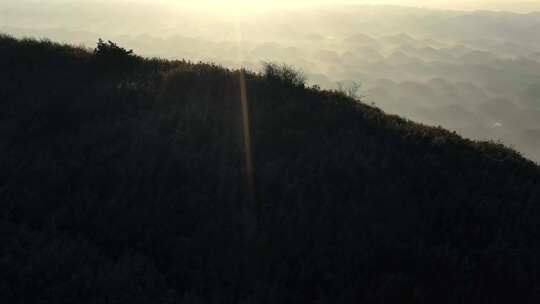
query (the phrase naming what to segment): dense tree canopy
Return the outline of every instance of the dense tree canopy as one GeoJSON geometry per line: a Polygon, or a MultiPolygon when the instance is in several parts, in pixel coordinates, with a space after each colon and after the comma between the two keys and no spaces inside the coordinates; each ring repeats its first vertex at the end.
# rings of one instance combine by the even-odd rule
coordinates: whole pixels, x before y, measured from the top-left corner
{"type": "Polygon", "coordinates": [[[0,302],[7,303],[481,303],[538,302],[540,295],[540,170],[536,165],[500,144],[470,141],[442,129],[423,126],[385,113],[340,93],[305,87],[300,75],[283,66],[269,65],[263,74],[229,70],[210,64],[140,58],[113,44],[102,43],[95,52],[48,42],[0,37],[0,302]],[[254,189],[248,189],[245,172],[245,134],[241,103],[241,79],[246,81],[254,172],[254,189]]]}

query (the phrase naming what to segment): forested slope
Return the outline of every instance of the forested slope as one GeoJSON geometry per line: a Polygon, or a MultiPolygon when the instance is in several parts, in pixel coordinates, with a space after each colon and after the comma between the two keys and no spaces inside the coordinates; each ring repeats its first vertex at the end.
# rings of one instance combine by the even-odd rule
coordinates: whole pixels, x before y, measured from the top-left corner
{"type": "Polygon", "coordinates": [[[45,41],[19,40],[0,37],[0,300],[4,303],[478,303],[537,302],[540,298],[540,168],[510,149],[491,143],[472,142],[440,128],[431,128],[389,115],[339,93],[304,87],[301,77],[286,68],[270,64],[263,74],[228,70],[209,64],[141,58],[112,44],[101,43],[95,52],[45,41]],[[253,175],[250,183],[246,172],[245,124],[242,114],[242,79],[245,83],[250,125],[253,175]]]}

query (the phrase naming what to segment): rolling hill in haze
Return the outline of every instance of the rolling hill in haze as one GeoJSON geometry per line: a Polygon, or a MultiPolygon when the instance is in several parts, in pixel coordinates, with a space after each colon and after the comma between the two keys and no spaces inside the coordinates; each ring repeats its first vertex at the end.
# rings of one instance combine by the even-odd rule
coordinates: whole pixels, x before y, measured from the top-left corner
{"type": "MultiPolygon", "coordinates": [[[[100,42],[95,51],[44,41],[22,40],[1,36],[0,49],[0,303],[435,303],[537,303],[540,297],[540,168],[513,150],[495,143],[471,141],[445,129],[430,127],[387,114],[341,92],[308,87],[302,75],[285,66],[268,64],[261,73],[227,69],[211,64],[143,58],[111,43],[100,42]]],[[[472,87],[462,84],[472,94],[479,94],[472,87]]]]}

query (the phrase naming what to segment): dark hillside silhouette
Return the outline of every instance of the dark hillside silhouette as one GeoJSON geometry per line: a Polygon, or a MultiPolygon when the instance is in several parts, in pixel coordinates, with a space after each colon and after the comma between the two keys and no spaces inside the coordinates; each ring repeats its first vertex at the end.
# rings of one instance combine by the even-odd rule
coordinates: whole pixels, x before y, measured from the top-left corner
{"type": "Polygon", "coordinates": [[[264,74],[228,70],[216,65],[142,58],[112,43],[101,42],[94,51],[44,41],[18,40],[2,35],[0,43],[0,303],[440,303],[537,303],[540,299],[540,168],[509,148],[493,143],[470,141],[440,128],[431,128],[392,116],[340,93],[305,87],[301,74],[281,65],[268,65],[264,74]],[[245,110],[249,112],[252,184],[246,178],[245,110]],[[247,109],[242,109],[241,94],[244,84],[247,109]]]}

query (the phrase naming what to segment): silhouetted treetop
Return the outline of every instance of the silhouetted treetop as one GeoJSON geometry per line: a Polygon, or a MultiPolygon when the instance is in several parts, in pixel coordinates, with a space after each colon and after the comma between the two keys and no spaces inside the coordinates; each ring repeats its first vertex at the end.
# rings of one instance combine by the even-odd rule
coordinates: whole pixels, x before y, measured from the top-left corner
{"type": "Polygon", "coordinates": [[[277,81],[290,85],[298,87],[304,87],[307,81],[305,76],[301,71],[297,70],[290,66],[285,64],[280,64],[265,62],[263,65],[263,74],[266,79],[270,81],[277,81]]]}
{"type": "Polygon", "coordinates": [[[97,46],[94,51],[94,54],[98,56],[113,57],[122,57],[129,56],[133,55],[133,50],[127,50],[124,48],[119,46],[115,43],[109,40],[110,41],[105,42],[100,38],[98,41],[97,46]]]}

